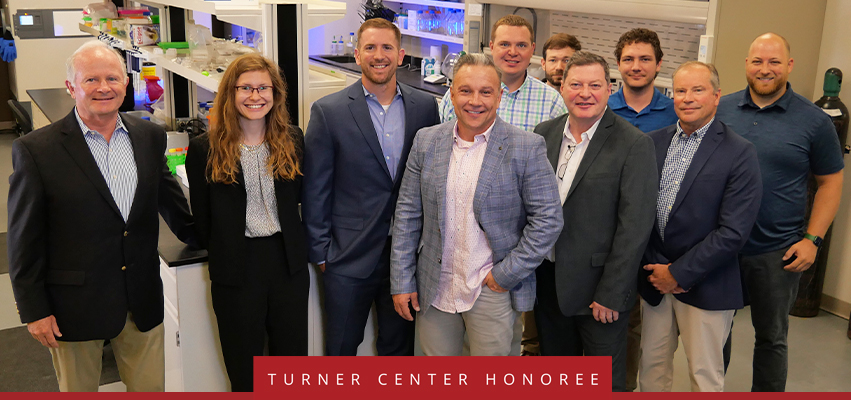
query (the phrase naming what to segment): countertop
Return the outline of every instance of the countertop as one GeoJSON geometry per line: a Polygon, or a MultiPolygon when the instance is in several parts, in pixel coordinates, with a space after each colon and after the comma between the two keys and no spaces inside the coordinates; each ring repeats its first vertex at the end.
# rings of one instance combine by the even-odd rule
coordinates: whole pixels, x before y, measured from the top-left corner
{"type": "Polygon", "coordinates": [[[58,121],[65,117],[75,107],[75,100],[67,93],[66,88],[52,88],[50,89],[31,89],[26,91],[33,102],[42,112],[51,123],[58,121]]]}
{"type": "MultiPolygon", "coordinates": [[[[158,251],[161,258],[170,268],[199,263],[204,262],[208,260],[208,254],[206,250],[202,249],[194,249],[179,240],[172,232],[160,215],[159,235],[158,242],[158,251]]],[[[175,177],[182,189],[186,198],[189,199],[189,194],[188,189],[180,183],[180,179],[175,177]]]]}
{"type": "MultiPolygon", "coordinates": [[[[396,72],[397,81],[408,85],[414,88],[431,94],[435,96],[442,97],[450,87],[440,84],[432,84],[424,82],[422,77],[419,71],[412,71],[405,67],[399,67],[396,72]]],[[[360,67],[354,62],[337,62],[327,59],[327,57],[333,57],[338,58],[342,56],[324,55],[316,55],[308,57],[313,61],[326,64],[331,66],[349,71],[358,74],[362,73],[360,67]]],[[[410,56],[406,56],[403,65],[409,64],[411,59],[410,56]]]]}

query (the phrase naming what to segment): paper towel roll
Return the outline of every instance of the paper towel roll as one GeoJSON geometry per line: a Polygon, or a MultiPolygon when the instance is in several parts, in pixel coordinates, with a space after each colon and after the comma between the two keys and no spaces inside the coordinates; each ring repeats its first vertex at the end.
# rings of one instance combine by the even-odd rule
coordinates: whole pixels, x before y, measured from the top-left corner
{"type": "Polygon", "coordinates": [[[442,46],[440,45],[433,45],[431,46],[430,47],[430,58],[434,58],[436,60],[443,60],[442,50],[442,46]]]}

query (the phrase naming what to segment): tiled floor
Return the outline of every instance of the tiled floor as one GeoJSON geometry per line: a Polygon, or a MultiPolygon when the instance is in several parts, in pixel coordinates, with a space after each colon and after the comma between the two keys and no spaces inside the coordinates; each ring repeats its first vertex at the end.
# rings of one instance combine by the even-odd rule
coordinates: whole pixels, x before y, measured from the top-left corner
{"type": "MultiPolygon", "coordinates": [[[[822,311],[818,317],[806,319],[792,317],[790,321],[790,364],[787,391],[834,391],[851,392],[851,379],[848,379],[851,368],[851,341],[846,336],[848,321],[822,311]]],[[[750,390],[753,334],[749,309],[739,311],[736,317],[733,340],[734,344],[733,353],[726,386],[728,391],[746,391],[750,390]]],[[[10,158],[12,135],[0,134],[0,207],[0,229],[6,231],[6,201],[8,190],[8,176],[11,172],[11,162],[10,158]]],[[[0,274],[0,330],[21,326],[16,312],[8,274],[0,274]]],[[[678,351],[675,356],[674,391],[686,391],[690,390],[686,358],[682,351],[678,351]]],[[[125,391],[123,383],[119,382],[102,386],[99,391],[125,391]]]]}

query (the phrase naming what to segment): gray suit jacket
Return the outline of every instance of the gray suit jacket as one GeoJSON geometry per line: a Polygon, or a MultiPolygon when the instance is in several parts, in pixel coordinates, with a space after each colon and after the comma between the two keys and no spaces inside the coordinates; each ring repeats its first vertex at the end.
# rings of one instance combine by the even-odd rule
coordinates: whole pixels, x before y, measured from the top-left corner
{"type": "MultiPolygon", "coordinates": [[[[561,312],[566,316],[591,314],[590,305],[595,302],[616,311],[626,311],[631,308],[636,297],[639,264],[653,227],[658,189],[658,180],[653,140],[607,108],[586,151],[570,188],[563,208],[565,227],[558,239],[555,248],[556,289],[561,312]]],[[[538,124],[535,131],[546,138],[547,156],[555,170],[568,115],[538,124]]]]}
{"type": "MultiPolygon", "coordinates": [[[[477,220],[493,252],[493,277],[499,285],[510,290],[513,308],[519,312],[533,309],[536,294],[534,270],[551,249],[563,225],[556,180],[552,168],[547,165],[545,144],[540,137],[512,126],[497,118],[490,137],[475,191],[473,208],[477,220]]],[[[440,274],[443,249],[444,205],[448,171],[453,145],[453,131],[456,121],[450,121],[437,126],[421,129],[416,135],[408,161],[396,209],[391,260],[391,294],[418,292],[421,310],[425,311],[436,298],[440,274]]]]}

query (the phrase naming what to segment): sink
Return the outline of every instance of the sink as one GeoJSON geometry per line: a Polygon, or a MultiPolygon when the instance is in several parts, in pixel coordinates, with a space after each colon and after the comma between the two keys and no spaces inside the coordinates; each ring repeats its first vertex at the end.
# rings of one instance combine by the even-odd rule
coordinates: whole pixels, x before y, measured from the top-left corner
{"type": "Polygon", "coordinates": [[[356,63],[356,59],[352,56],[345,56],[347,55],[339,56],[327,56],[323,55],[317,57],[330,61],[338,63],[356,63]]]}

